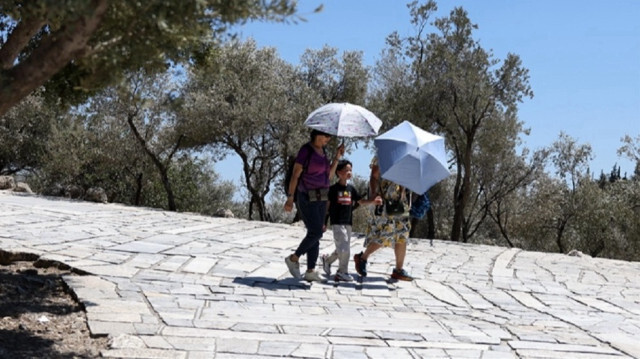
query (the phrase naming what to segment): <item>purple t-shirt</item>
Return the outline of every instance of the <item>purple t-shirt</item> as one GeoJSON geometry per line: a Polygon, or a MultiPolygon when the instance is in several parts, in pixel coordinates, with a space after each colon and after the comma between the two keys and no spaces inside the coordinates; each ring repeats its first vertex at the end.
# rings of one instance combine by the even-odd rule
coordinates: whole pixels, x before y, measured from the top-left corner
{"type": "Polygon", "coordinates": [[[327,157],[319,154],[309,145],[305,145],[300,148],[295,162],[300,164],[304,167],[308,158],[308,165],[300,177],[298,184],[298,190],[304,192],[312,189],[329,188],[329,179],[330,163],[327,157]],[[309,151],[311,151],[311,157],[309,157],[309,151]]]}

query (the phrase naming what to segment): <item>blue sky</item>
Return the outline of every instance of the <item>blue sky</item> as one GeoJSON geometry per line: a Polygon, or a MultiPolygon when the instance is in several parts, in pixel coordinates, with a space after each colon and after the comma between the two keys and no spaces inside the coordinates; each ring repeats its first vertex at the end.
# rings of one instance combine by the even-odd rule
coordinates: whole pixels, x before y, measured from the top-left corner
{"type": "MultiPolygon", "coordinates": [[[[531,131],[530,136],[523,136],[525,146],[533,150],[548,146],[557,139],[562,130],[581,144],[591,144],[594,158],[591,164],[591,171],[597,174],[602,170],[607,174],[616,162],[624,172],[631,173],[634,165],[631,161],[618,157],[616,151],[621,145],[620,139],[625,135],[640,136],[640,0],[593,1],[595,0],[439,0],[436,17],[447,16],[454,7],[461,6],[466,10],[471,21],[479,26],[473,35],[483,48],[492,51],[496,59],[503,60],[509,52],[520,56],[524,67],[528,68],[534,98],[525,100],[519,107],[519,117],[531,131]]],[[[398,0],[301,0],[300,14],[308,21],[296,24],[250,23],[237,29],[243,38],[253,37],[261,47],[275,47],[284,60],[296,64],[306,48],[319,49],[325,44],[343,51],[363,51],[366,65],[374,65],[385,45],[386,36],[396,30],[404,36],[413,34],[414,30],[409,20],[408,1],[398,0]],[[311,11],[321,4],[325,4],[323,11],[316,14],[311,11]]],[[[356,175],[367,176],[369,153],[361,150],[348,156],[355,162],[354,171],[356,175]]],[[[216,164],[216,171],[223,174],[223,178],[238,182],[242,173],[232,171],[234,158],[216,164]]]]}

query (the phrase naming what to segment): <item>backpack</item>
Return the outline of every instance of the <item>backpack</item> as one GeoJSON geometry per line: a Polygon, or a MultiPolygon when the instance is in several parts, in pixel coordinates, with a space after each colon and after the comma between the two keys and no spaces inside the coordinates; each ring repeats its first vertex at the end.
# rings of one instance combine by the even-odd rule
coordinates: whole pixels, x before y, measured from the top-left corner
{"type": "Polygon", "coordinates": [[[431,205],[427,192],[425,192],[417,197],[411,204],[410,212],[410,216],[418,219],[422,219],[428,211],[430,209],[431,205]]]}
{"type": "MultiPolygon", "coordinates": [[[[283,187],[285,195],[287,195],[289,190],[289,186],[293,173],[293,169],[296,162],[296,156],[289,156],[287,160],[287,170],[285,176],[284,182],[283,183],[283,187]]],[[[301,179],[303,173],[307,170],[310,160],[314,150],[309,143],[305,143],[302,147],[306,146],[309,148],[308,155],[303,164],[303,170],[300,176],[301,179]]],[[[294,191],[294,202],[298,201],[297,200],[297,190],[294,191]]],[[[323,147],[324,154],[326,155],[326,149],[323,147]]]]}

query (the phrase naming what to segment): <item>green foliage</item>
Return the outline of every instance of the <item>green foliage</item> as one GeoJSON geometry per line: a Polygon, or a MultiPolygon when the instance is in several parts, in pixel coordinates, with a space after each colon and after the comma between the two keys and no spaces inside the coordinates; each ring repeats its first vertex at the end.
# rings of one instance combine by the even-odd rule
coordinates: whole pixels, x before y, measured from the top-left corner
{"type": "Polygon", "coordinates": [[[368,71],[363,65],[363,56],[362,52],[345,52],[340,60],[336,49],[325,45],[321,50],[313,50],[307,49],[301,57],[300,62],[300,67],[301,75],[306,84],[317,93],[320,98],[320,104],[324,104],[334,102],[348,102],[356,104],[363,104],[367,90],[367,85],[369,77],[368,71]]]}
{"type": "Polygon", "coordinates": [[[329,101],[342,101],[362,99],[366,90],[366,72],[363,67],[361,53],[345,53],[342,60],[338,59],[336,50],[327,47],[318,52],[310,51],[304,53],[301,66],[296,68],[284,62],[272,48],[258,49],[254,40],[244,42],[232,41],[219,48],[213,48],[202,54],[192,72],[184,94],[184,105],[178,128],[185,133],[185,146],[200,148],[215,146],[234,152],[241,160],[245,185],[249,196],[249,217],[264,220],[270,220],[270,214],[265,205],[265,198],[270,193],[272,183],[280,183],[285,171],[285,161],[291,155],[295,155],[302,144],[307,141],[309,130],[302,124],[307,115],[317,107],[329,101]]]}
{"type": "Polygon", "coordinates": [[[45,105],[39,92],[28,97],[4,116],[0,117],[0,175],[12,174],[36,169],[41,164],[41,160],[46,150],[45,143],[51,132],[52,124],[56,116],[55,112],[45,105]]]}
{"type": "MultiPolygon", "coordinates": [[[[205,160],[183,155],[173,160],[169,171],[169,175],[176,201],[176,210],[180,212],[192,212],[215,216],[220,209],[230,209],[237,215],[234,210],[233,198],[236,188],[231,182],[226,181],[220,182],[219,175],[211,170],[212,166],[210,162],[205,160]]],[[[141,205],[157,208],[167,209],[166,192],[156,171],[145,184],[143,201],[141,205]]]]}
{"type": "Polygon", "coordinates": [[[127,73],[142,68],[150,72],[161,72],[166,70],[168,62],[178,63],[190,60],[191,54],[206,44],[216,43],[228,36],[229,25],[255,19],[263,19],[275,21],[295,20],[296,2],[292,0],[240,1],[235,2],[215,0],[181,1],[150,0],[146,1],[116,1],[98,0],[94,1],[68,0],[63,1],[37,0],[23,3],[0,1],[0,28],[6,35],[6,41],[0,42],[1,83],[0,100],[0,116],[36,88],[46,83],[47,93],[64,94],[65,101],[76,103],[106,86],[116,84],[124,79],[127,73]]]}
{"type": "MultiPolygon", "coordinates": [[[[436,19],[433,24],[437,32],[426,34],[430,16],[438,8],[432,0],[423,5],[413,2],[409,6],[416,35],[403,38],[394,33],[387,38],[387,48],[381,61],[377,64],[376,73],[379,78],[375,86],[373,103],[386,120],[385,127],[390,127],[407,118],[420,127],[444,135],[448,148],[454,159],[455,177],[452,193],[455,204],[450,239],[468,241],[482,224],[487,215],[487,200],[482,200],[485,184],[484,180],[503,159],[514,156],[513,150],[523,129],[517,118],[517,105],[523,98],[533,96],[528,83],[528,71],[522,67],[520,59],[511,53],[501,64],[473,38],[473,32],[476,28],[462,8],[456,8],[446,17],[436,19]]],[[[508,172],[501,172],[496,176],[507,176],[508,172]]]]}
{"type": "Polygon", "coordinates": [[[233,41],[217,49],[211,49],[192,70],[188,83],[184,91],[184,101],[177,129],[186,135],[184,145],[193,148],[205,148],[215,146],[234,152],[242,160],[242,171],[249,196],[249,215],[253,217],[255,208],[258,219],[266,220],[268,216],[265,206],[265,199],[271,189],[270,185],[283,175],[286,155],[295,152],[305,140],[306,132],[301,119],[313,105],[314,95],[301,81],[294,68],[279,58],[273,48],[258,49],[253,40],[245,42],[233,41]]]}

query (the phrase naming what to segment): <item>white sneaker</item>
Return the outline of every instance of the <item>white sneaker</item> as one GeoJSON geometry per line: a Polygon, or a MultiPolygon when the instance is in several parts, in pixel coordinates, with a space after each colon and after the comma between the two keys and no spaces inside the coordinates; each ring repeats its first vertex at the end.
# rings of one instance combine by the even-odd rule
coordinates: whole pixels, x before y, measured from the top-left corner
{"type": "Polygon", "coordinates": [[[342,281],[349,282],[353,280],[353,279],[348,273],[336,272],[336,274],[334,278],[334,281],[339,282],[337,281],[342,281]]]}
{"type": "Polygon", "coordinates": [[[299,262],[294,262],[290,259],[290,255],[285,258],[285,262],[287,266],[289,271],[294,278],[298,279],[302,278],[300,271],[300,267],[299,262]]]}
{"type": "Polygon", "coordinates": [[[328,259],[328,256],[325,254],[324,253],[321,257],[323,269],[327,276],[330,276],[331,274],[331,263],[328,259]]]}
{"type": "Polygon", "coordinates": [[[311,282],[318,281],[316,282],[321,282],[322,280],[321,278],[316,271],[311,271],[313,272],[305,272],[304,277],[305,280],[311,282]]]}

